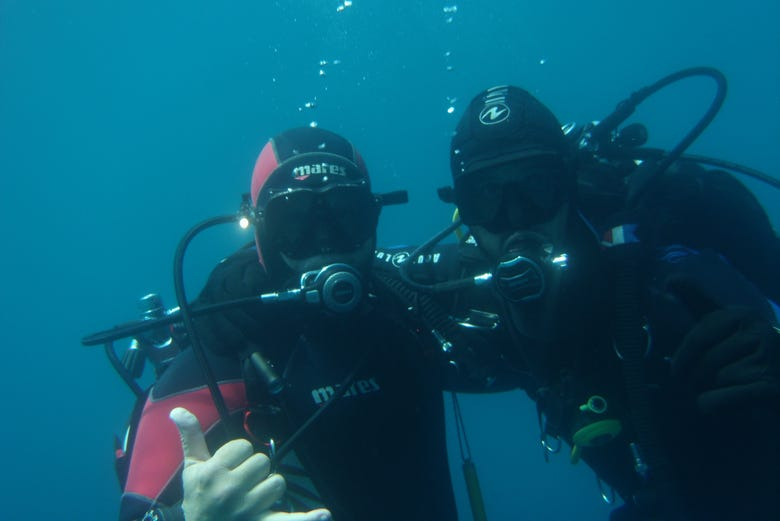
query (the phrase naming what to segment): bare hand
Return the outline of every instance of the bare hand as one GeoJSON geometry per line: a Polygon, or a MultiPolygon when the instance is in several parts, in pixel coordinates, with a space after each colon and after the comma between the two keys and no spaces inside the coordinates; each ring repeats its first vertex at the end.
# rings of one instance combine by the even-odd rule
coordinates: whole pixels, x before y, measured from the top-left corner
{"type": "Polygon", "coordinates": [[[181,438],[184,460],[183,479],[183,500],[182,507],[187,521],[330,521],[331,517],[329,510],[319,509],[304,513],[271,512],[272,505],[282,497],[286,489],[284,478],[277,474],[270,474],[270,460],[263,454],[254,452],[250,442],[243,439],[231,440],[217,450],[212,457],[207,447],[198,419],[186,409],[178,407],[171,411],[170,418],[177,425],[181,438]]]}

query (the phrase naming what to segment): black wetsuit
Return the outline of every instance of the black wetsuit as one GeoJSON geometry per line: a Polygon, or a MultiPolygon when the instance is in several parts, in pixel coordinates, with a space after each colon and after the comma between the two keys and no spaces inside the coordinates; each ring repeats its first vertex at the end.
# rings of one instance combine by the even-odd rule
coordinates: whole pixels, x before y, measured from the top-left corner
{"type": "MultiPolygon", "coordinates": [[[[228,439],[241,434],[236,426],[245,425],[259,448],[273,438],[278,447],[334,394],[352,371],[349,388],[296,442],[293,450],[304,475],[298,475],[285,458],[279,470],[287,477],[289,506],[299,511],[323,505],[332,510],[335,521],[395,520],[452,521],[457,519],[447,459],[441,382],[415,335],[395,318],[398,310],[379,294],[350,317],[334,317],[289,306],[233,310],[214,318],[199,320],[197,324],[230,412],[237,418],[230,434],[225,435],[191,349],[181,353],[153,388],[137,428],[128,478],[122,499],[120,520],[140,519],[151,506],[162,507],[168,520],[181,516],[181,448],[175,427],[166,416],[174,406],[186,407],[198,415],[212,451],[228,439]],[[240,360],[253,345],[284,379],[284,391],[276,398],[246,375],[240,360]]],[[[202,304],[267,292],[255,250],[246,248],[217,266],[199,300],[202,304]]]]}
{"type": "MultiPolygon", "coordinates": [[[[612,514],[615,520],[665,519],[663,515],[647,513],[660,505],[647,500],[642,507],[638,494],[650,494],[635,470],[630,444],[638,439],[620,360],[613,348],[616,304],[613,271],[593,234],[586,230],[584,221],[577,216],[571,220],[569,236],[577,239],[561,247],[569,254],[569,269],[563,274],[556,306],[534,317],[553,323],[554,338],[543,341],[527,337],[513,328],[501,298],[489,286],[429,296],[430,306],[460,324],[476,310],[500,316],[496,328],[453,327],[445,337],[468,385],[520,385],[537,404],[541,433],[552,445],[557,437],[572,446],[575,432],[593,422],[606,419],[620,421],[621,431],[612,441],[606,437],[596,446],[581,448],[581,457],[605,483],[614,488],[628,505],[612,514]],[[607,399],[608,411],[602,415],[583,414],[580,407],[594,394],[607,399]],[[487,366],[481,363],[481,350],[487,347],[487,366]]],[[[778,324],[766,297],[719,254],[669,245],[648,250],[640,263],[640,310],[650,333],[648,354],[645,360],[646,383],[652,406],[652,421],[665,458],[669,461],[675,495],[680,496],[686,520],[780,519],[780,403],[747,403],[713,417],[704,417],[695,410],[694,397],[669,380],[669,359],[698,318],[669,291],[668,283],[676,277],[685,277],[707,290],[709,297],[723,307],[743,306],[753,309],[771,323],[778,324]]],[[[489,271],[491,267],[473,244],[445,245],[412,260],[410,272],[415,281],[431,284],[489,271]]],[[[411,248],[382,249],[377,257],[391,273],[411,248]]],[[[540,313],[530,307],[527,313],[540,313]]]]}

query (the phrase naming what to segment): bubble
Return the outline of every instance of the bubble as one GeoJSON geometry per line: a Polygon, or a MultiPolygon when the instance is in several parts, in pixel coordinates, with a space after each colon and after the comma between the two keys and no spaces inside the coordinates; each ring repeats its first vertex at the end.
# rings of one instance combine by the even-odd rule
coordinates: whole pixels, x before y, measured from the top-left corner
{"type": "Polygon", "coordinates": [[[344,0],[344,2],[338,6],[337,5],[336,11],[339,12],[343,12],[347,7],[351,7],[353,4],[352,0],[344,0]]]}
{"type": "Polygon", "coordinates": [[[326,73],[324,69],[320,69],[318,74],[322,77],[326,76],[326,73]]]}
{"type": "Polygon", "coordinates": [[[444,22],[448,24],[452,23],[454,19],[454,15],[457,13],[458,9],[457,5],[453,5],[443,6],[442,10],[445,16],[444,22]]]}
{"type": "Polygon", "coordinates": [[[313,128],[317,128],[318,126],[318,125],[317,121],[312,121],[309,123],[309,127],[313,128]]]}
{"type": "Polygon", "coordinates": [[[457,98],[455,97],[447,96],[446,98],[448,106],[447,111],[448,114],[453,114],[455,111],[455,103],[457,102],[457,98]]]}
{"type": "Polygon", "coordinates": [[[544,58],[543,58],[539,60],[539,64],[541,65],[545,65],[545,64],[547,60],[544,58]]]}

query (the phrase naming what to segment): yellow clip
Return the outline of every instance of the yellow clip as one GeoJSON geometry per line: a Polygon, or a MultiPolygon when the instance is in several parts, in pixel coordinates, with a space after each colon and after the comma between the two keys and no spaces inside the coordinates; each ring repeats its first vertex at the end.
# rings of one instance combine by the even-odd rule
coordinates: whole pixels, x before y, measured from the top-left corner
{"type": "MultiPolygon", "coordinates": [[[[463,241],[464,237],[464,233],[460,226],[454,230],[454,233],[459,243],[463,241]]],[[[456,207],[453,213],[452,220],[453,224],[454,223],[459,220],[459,209],[456,207]]]]}
{"type": "Polygon", "coordinates": [[[592,412],[596,414],[602,414],[606,412],[608,407],[606,399],[598,395],[592,395],[588,400],[586,404],[579,406],[579,410],[583,412],[592,412]]]}
{"type": "Polygon", "coordinates": [[[592,423],[576,431],[573,436],[573,444],[570,456],[570,460],[573,465],[579,462],[582,447],[588,447],[599,446],[605,444],[618,436],[622,429],[621,421],[613,419],[609,419],[592,423]]]}

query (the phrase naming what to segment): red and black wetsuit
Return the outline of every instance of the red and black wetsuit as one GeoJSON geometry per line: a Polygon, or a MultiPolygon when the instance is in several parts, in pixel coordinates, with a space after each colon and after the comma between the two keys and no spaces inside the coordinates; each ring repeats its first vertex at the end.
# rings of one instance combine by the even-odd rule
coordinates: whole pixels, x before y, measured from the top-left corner
{"type": "MultiPolygon", "coordinates": [[[[200,320],[198,324],[213,369],[231,412],[240,420],[244,412],[265,404],[252,403],[253,390],[243,378],[239,352],[248,345],[256,345],[283,378],[284,389],[275,404],[283,410],[268,423],[261,413],[248,416],[252,433],[261,444],[274,436],[281,443],[331,397],[350,372],[356,372],[348,391],[329,408],[296,443],[293,450],[322,504],[332,511],[337,521],[390,520],[451,521],[457,520],[446,451],[442,388],[415,335],[394,318],[392,309],[372,301],[358,315],[344,318],[328,317],[314,313],[305,316],[292,307],[245,309],[224,313],[215,319],[200,320]],[[270,424],[283,424],[281,431],[270,424]]],[[[120,511],[120,521],[139,519],[153,506],[162,509],[166,519],[181,518],[181,446],[175,426],[168,417],[170,410],[181,405],[198,415],[212,451],[236,434],[225,436],[192,350],[186,350],[172,363],[151,391],[138,425],[120,511]]],[[[254,249],[240,251],[216,268],[199,300],[206,303],[260,293],[263,284],[254,249]]],[[[294,509],[318,507],[318,502],[288,489],[294,509]]],[[[286,475],[290,483],[297,477],[286,475]]]]}

